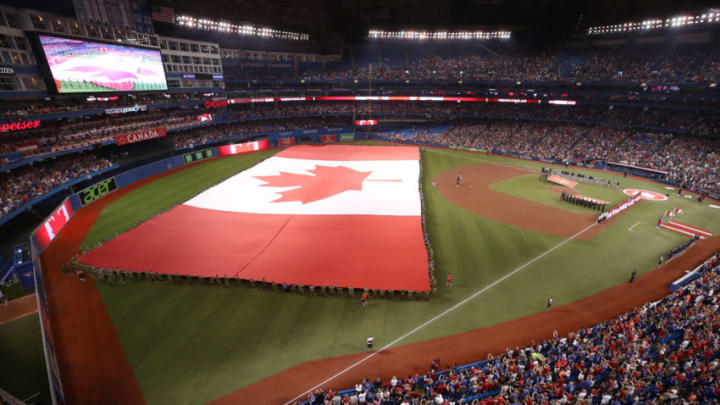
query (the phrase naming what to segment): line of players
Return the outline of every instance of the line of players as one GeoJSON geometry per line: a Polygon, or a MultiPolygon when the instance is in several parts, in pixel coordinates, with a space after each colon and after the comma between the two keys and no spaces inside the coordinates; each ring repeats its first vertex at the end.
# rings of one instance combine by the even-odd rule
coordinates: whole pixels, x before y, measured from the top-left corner
{"type": "Polygon", "coordinates": [[[603,212],[605,211],[606,207],[606,203],[601,203],[593,201],[567,193],[561,193],[561,201],[563,201],[574,204],[584,207],[589,208],[603,212]]]}

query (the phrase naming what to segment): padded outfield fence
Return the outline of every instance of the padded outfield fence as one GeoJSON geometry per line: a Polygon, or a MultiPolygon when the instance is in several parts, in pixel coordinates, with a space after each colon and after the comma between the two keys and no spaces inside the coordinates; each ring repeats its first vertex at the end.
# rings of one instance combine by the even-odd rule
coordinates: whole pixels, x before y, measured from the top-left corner
{"type": "MultiPolygon", "coordinates": [[[[178,155],[129,170],[108,179],[103,180],[66,198],[33,232],[31,236],[31,252],[33,259],[33,270],[36,288],[37,304],[52,404],[57,405],[63,405],[67,403],[64,393],[62,379],[55,349],[53,329],[49,317],[51,309],[48,304],[48,299],[45,286],[45,279],[40,257],[44,250],[61,231],[76,211],[86,204],[106,195],[115,190],[129,185],[146,178],[187,164],[184,155],[178,155]],[[92,198],[87,196],[87,190],[102,184],[106,185],[99,191],[93,191],[92,198]],[[108,186],[111,179],[114,187],[108,186]]],[[[213,148],[213,156],[217,156],[217,148],[213,148]]]]}

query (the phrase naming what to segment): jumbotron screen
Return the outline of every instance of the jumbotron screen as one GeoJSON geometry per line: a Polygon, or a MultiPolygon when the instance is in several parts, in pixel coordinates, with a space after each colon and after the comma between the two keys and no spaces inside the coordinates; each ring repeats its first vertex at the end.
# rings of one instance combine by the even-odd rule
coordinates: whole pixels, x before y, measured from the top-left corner
{"type": "Polygon", "coordinates": [[[40,35],[39,39],[52,74],[58,93],[104,92],[168,90],[160,52],[156,50],[95,42],[66,38],[40,35]]]}

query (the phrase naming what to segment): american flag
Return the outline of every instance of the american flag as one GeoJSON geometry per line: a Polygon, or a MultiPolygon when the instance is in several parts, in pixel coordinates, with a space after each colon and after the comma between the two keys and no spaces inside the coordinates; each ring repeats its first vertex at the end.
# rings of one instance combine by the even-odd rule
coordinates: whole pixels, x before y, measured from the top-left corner
{"type": "Polygon", "coordinates": [[[152,11],[151,16],[152,20],[174,24],[175,22],[175,9],[168,7],[156,6],[152,6],[152,11]]]}

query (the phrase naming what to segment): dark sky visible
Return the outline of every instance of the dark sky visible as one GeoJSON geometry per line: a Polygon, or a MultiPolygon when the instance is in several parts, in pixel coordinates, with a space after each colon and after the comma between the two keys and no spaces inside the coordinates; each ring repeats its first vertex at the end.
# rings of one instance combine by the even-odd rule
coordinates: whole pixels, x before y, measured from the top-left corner
{"type": "Polygon", "coordinates": [[[0,4],[21,8],[27,8],[37,10],[68,17],[75,17],[75,15],[72,0],[35,0],[31,1],[25,0],[0,0],[0,4]]]}

